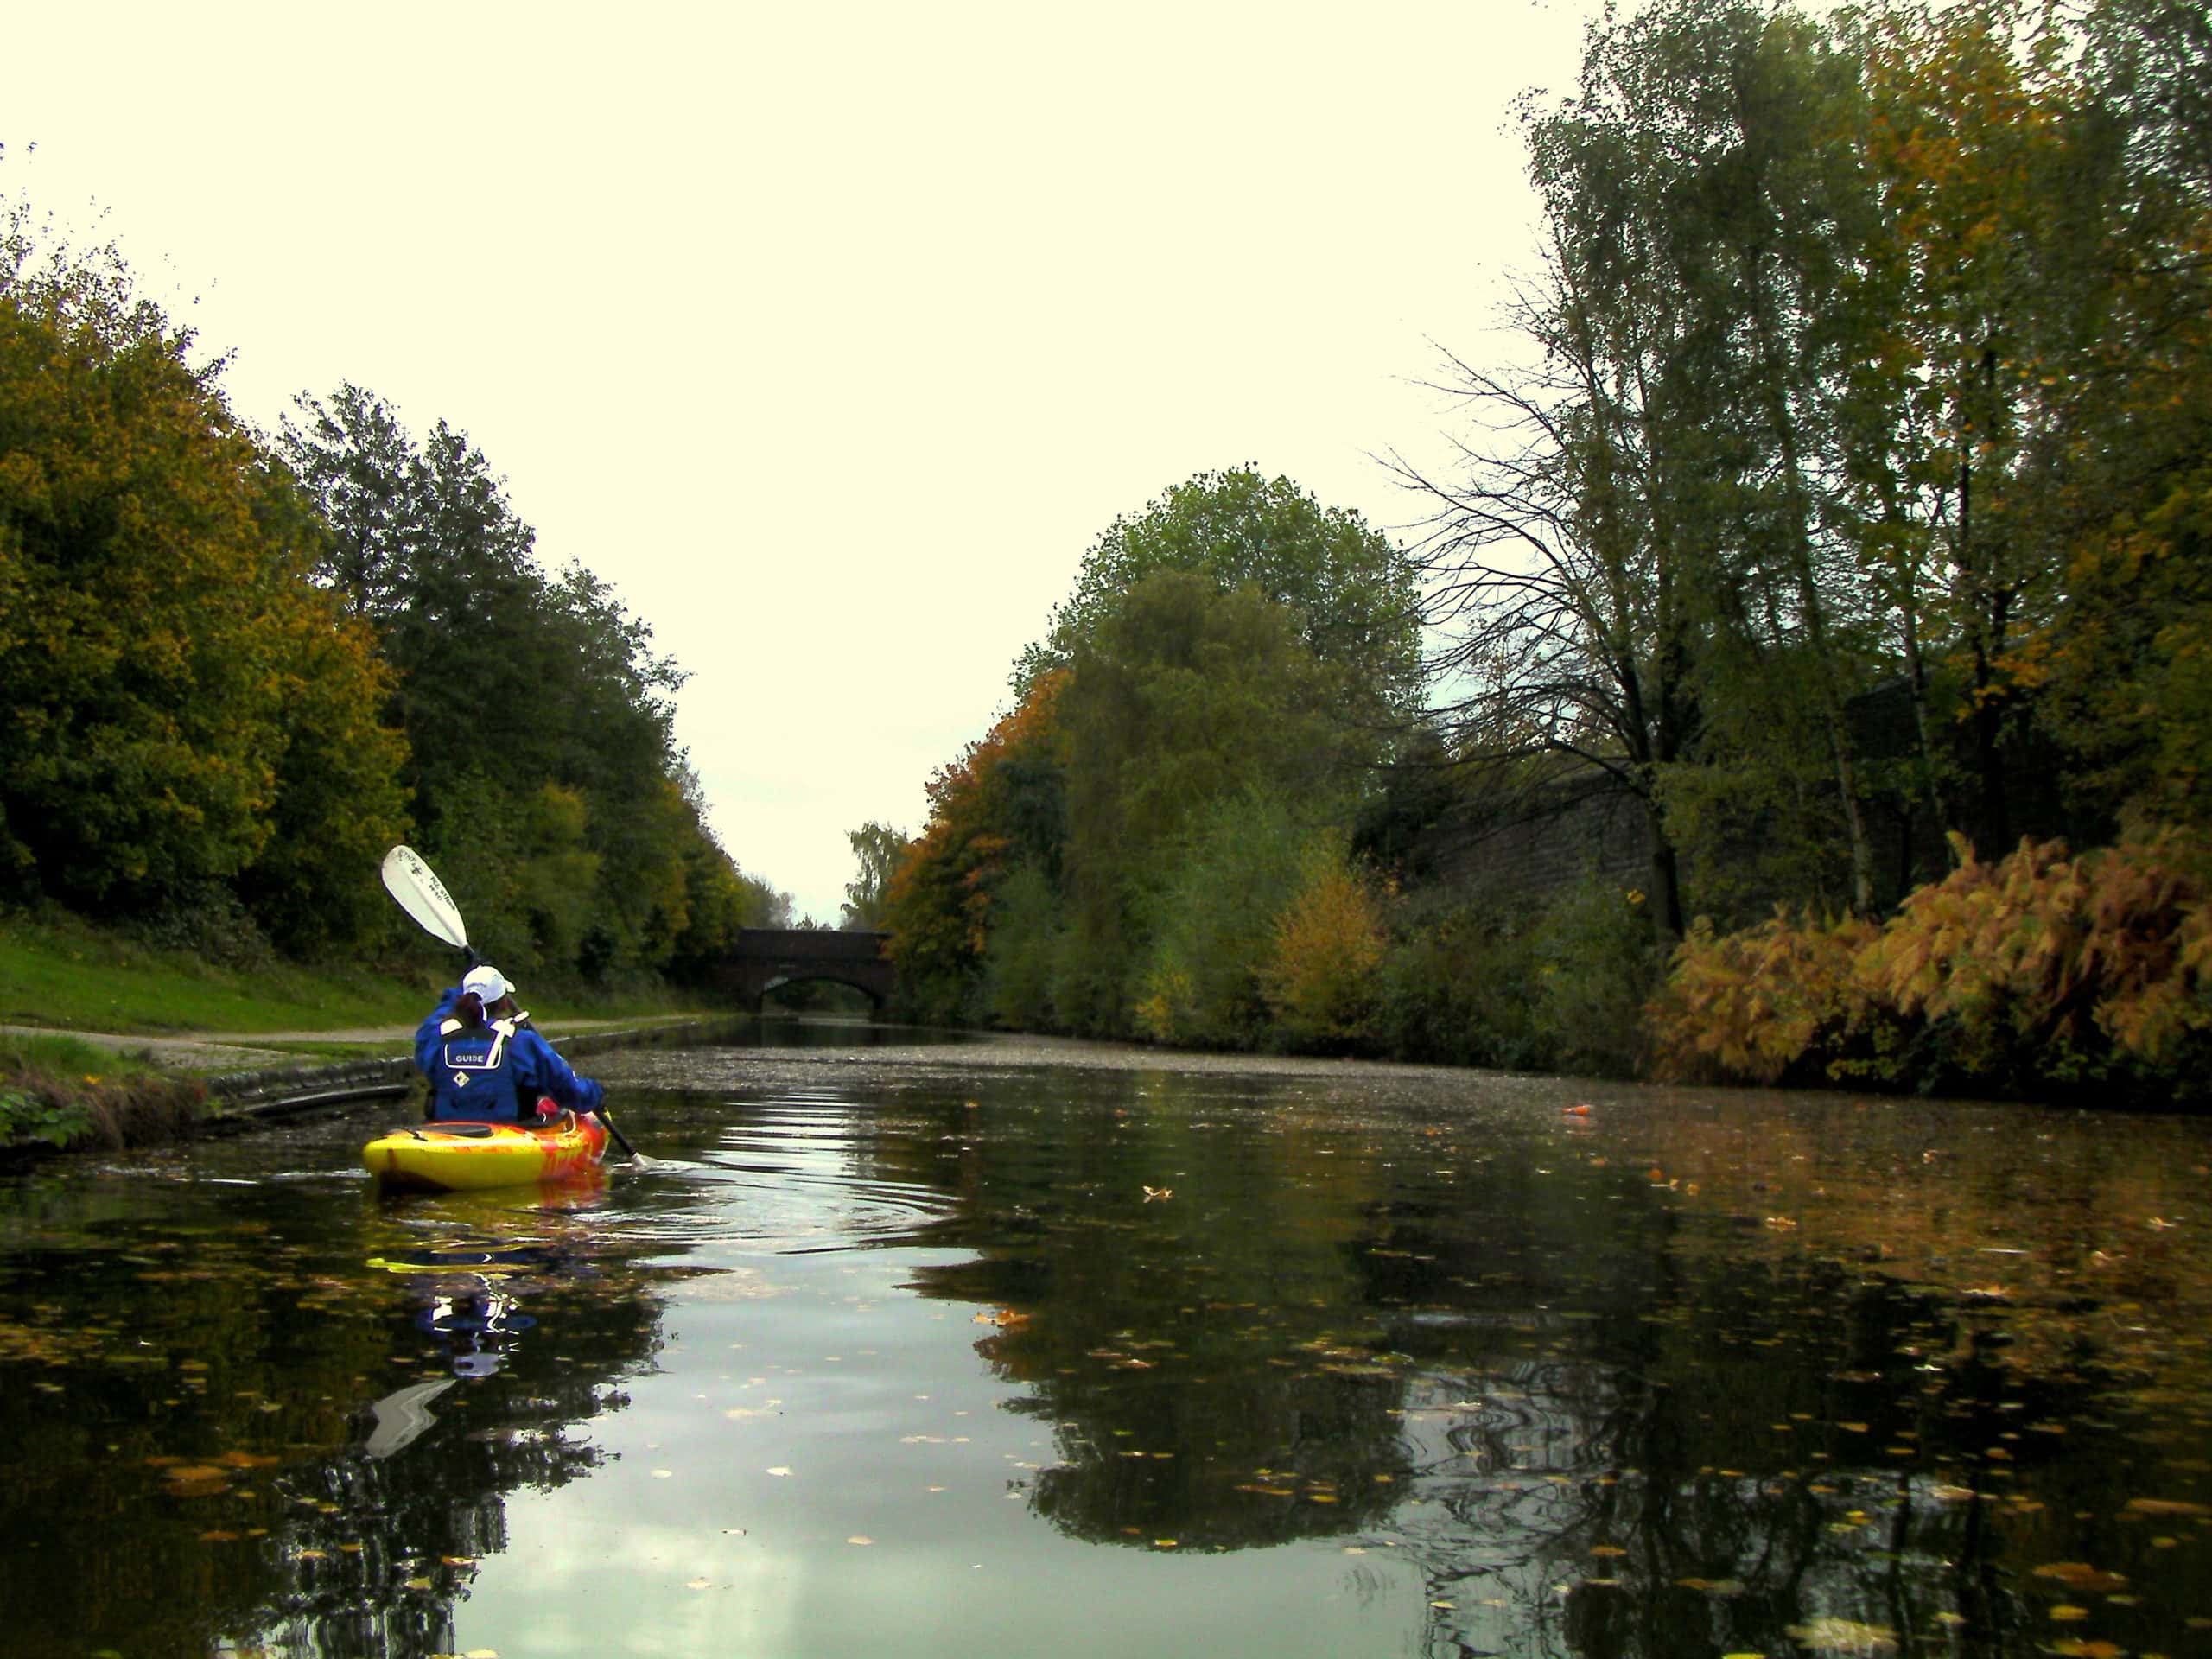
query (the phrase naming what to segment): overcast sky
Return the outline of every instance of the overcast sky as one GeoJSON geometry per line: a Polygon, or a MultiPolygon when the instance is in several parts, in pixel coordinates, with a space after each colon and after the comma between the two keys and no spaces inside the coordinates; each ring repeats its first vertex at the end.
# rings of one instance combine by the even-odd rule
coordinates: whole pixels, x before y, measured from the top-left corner
{"type": "Polygon", "coordinates": [[[1532,264],[1533,209],[1511,104],[1523,90],[1571,86],[1589,5],[1579,0],[1294,7],[1187,3],[1169,6],[126,5],[15,8],[0,57],[0,188],[118,240],[150,290],[233,361],[223,383],[241,416],[270,429],[294,395],[353,381],[387,398],[419,436],[443,417],[483,448],[550,570],[581,558],[690,671],[677,722],[723,843],[740,864],[831,923],[854,865],[844,832],[871,818],[918,830],[925,780],[1004,711],[1007,673],[1104,526],[1197,473],[1252,463],[1389,529],[1416,515],[1373,454],[1436,455],[1456,416],[1422,382],[1444,348],[1490,359],[1503,283],[1532,264]]]}

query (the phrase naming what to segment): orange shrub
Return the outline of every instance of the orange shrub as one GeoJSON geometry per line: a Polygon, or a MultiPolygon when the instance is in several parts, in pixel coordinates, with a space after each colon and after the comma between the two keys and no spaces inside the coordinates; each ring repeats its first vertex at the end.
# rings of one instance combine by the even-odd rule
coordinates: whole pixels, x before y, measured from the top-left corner
{"type": "Polygon", "coordinates": [[[1830,1046],[1862,1026],[1870,1010],[1853,972],[1856,957],[1877,937],[1873,925],[1851,917],[1822,925],[1808,914],[1795,921],[1780,909],[1767,924],[1717,937],[1706,918],[1699,918],[1673,958],[1668,977],[1645,1012],[1652,1043],[1651,1070],[1661,1079],[1684,1081],[1741,1080],[1774,1084],[1819,1047],[1830,1046]]]}
{"type": "Polygon", "coordinates": [[[2170,827],[2131,836],[2119,845],[2071,856],[2063,842],[2027,841],[2002,861],[1984,864],[1960,842],[1961,865],[1944,880],[1915,891],[1885,927],[1848,920],[1824,925],[1778,915],[1764,926],[1717,938],[1701,922],[1675,954],[1668,981],[1646,1012],[1660,1077],[1770,1082],[1816,1065],[1833,1076],[1867,1071],[1885,1081],[1925,1081],[1938,1066],[1963,1081],[2028,1084],[2121,1077],[2178,1095],[2197,1086],[2183,1046],[2212,1029],[2212,850],[2196,833],[2170,827]],[[1908,1060],[1900,1038],[1918,1036],[1923,1052],[1908,1060]]]}

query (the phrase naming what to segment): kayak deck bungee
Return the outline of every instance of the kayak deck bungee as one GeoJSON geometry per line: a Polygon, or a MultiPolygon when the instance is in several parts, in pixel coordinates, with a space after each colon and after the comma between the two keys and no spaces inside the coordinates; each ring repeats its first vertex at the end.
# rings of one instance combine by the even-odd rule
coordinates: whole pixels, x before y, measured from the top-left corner
{"type": "Polygon", "coordinates": [[[601,1163],[609,1135],[597,1117],[565,1113],[550,1127],[540,1128],[512,1122],[434,1122],[391,1131],[367,1141],[362,1152],[363,1166],[383,1187],[398,1191],[453,1192],[560,1181],[590,1170],[601,1163]]]}

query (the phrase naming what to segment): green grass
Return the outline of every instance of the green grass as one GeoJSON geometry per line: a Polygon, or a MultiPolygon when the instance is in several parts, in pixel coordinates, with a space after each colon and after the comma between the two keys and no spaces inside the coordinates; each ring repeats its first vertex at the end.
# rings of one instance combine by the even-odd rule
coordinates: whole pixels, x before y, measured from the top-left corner
{"type": "MultiPolygon", "coordinates": [[[[148,1048],[98,1043],[71,1033],[148,1037],[193,1035],[253,1039],[303,1066],[406,1051],[404,1040],[341,1041],[335,1033],[410,1031],[461,971],[459,955],[426,945],[420,957],[379,971],[280,963],[251,969],[223,966],[191,953],[159,950],[64,915],[0,912],[0,1026],[37,1027],[35,1033],[0,1032],[0,1158],[25,1149],[85,1144],[114,1147],[162,1142],[189,1133],[207,1111],[203,1074],[226,1069],[204,1055],[160,1057],[148,1048]],[[269,1033],[299,1033],[280,1042],[267,1039],[269,1033]]],[[[541,1025],[563,1029],[698,1014],[697,1006],[641,992],[615,998],[529,997],[526,1002],[541,1025]]]]}
{"type": "Polygon", "coordinates": [[[91,1031],[156,1033],[193,1030],[234,1032],[325,1029],[411,1022],[427,1010],[432,969],[416,979],[289,966],[252,971],[227,968],[188,953],[159,950],[68,918],[0,917],[0,1022],[91,1031]]]}
{"type": "MultiPolygon", "coordinates": [[[[461,964],[457,954],[434,951],[415,964],[380,971],[285,963],[251,970],[226,967],[192,954],[157,950],[67,917],[0,914],[0,1025],[30,1025],[54,1030],[149,1034],[334,1032],[364,1027],[411,1027],[430,1010],[440,989],[458,979],[461,964]]],[[[642,995],[606,999],[526,996],[525,1001],[540,1025],[635,1019],[685,1012],[683,1006],[642,995]]]]}
{"type": "Polygon", "coordinates": [[[137,1077],[150,1074],[154,1069],[142,1056],[107,1050],[68,1036],[0,1033],[0,1076],[28,1074],[89,1077],[137,1077]]]}

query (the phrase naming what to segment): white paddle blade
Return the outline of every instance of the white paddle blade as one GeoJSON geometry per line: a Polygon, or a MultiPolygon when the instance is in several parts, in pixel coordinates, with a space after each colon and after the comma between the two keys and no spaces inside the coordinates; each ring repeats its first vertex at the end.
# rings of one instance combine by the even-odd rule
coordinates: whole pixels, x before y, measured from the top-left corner
{"type": "Polygon", "coordinates": [[[431,868],[412,849],[403,844],[392,847],[382,861],[381,877],[387,890],[405,912],[429,933],[457,949],[468,949],[465,925],[454,901],[431,868]]]}

